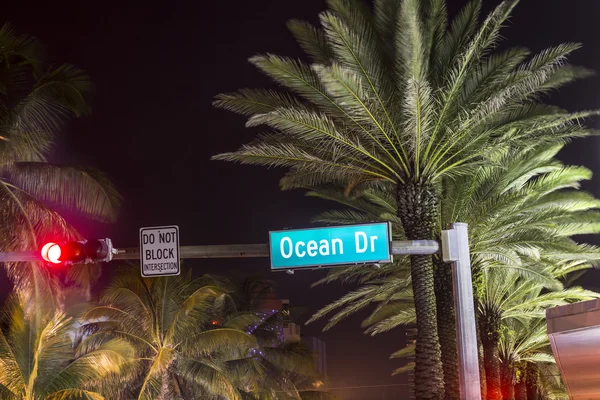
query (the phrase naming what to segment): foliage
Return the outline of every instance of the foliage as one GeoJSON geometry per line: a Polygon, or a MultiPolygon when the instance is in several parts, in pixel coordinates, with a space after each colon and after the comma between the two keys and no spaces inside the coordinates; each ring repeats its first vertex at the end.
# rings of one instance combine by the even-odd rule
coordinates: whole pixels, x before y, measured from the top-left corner
{"type": "MultiPolygon", "coordinates": [[[[447,181],[445,194],[441,202],[442,214],[439,229],[456,220],[468,223],[473,266],[488,277],[482,285],[490,284],[490,278],[504,284],[523,277],[526,283],[540,288],[559,290],[564,287],[560,279],[574,272],[592,267],[600,255],[594,246],[577,244],[568,237],[575,234],[596,233],[599,228],[596,215],[600,202],[584,192],[569,190],[579,187],[580,182],[590,176],[588,171],[581,168],[565,167],[552,158],[561,146],[553,146],[545,151],[537,150],[533,156],[529,149],[503,156],[497,164],[479,167],[472,175],[447,181]]],[[[405,258],[399,257],[392,265],[384,265],[377,269],[360,266],[334,270],[317,284],[329,283],[337,280],[365,284],[356,292],[348,295],[318,312],[313,319],[319,318],[336,309],[353,304],[331,318],[328,328],[351,313],[365,301],[364,307],[375,301],[390,305],[394,295],[406,305],[410,296],[409,273],[405,258]]],[[[308,195],[336,201],[353,208],[325,212],[315,218],[316,223],[343,224],[377,220],[396,220],[387,216],[395,216],[396,202],[386,191],[368,190],[354,196],[344,196],[342,188],[320,187],[310,191],[308,195]]],[[[518,296],[503,286],[493,293],[480,286],[478,299],[501,297],[507,292],[518,296]]],[[[403,232],[394,229],[394,240],[404,240],[403,232]]]]}
{"type": "MultiPolygon", "coordinates": [[[[438,206],[446,181],[470,175],[477,167],[496,163],[502,153],[523,149],[535,149],[591,134],[579,121],[597,112],[570,112],[542,104],[543,95],[589,73],[584,69],[566,65],[566,57],[578,48],[580,44],[568,43],[552,47],[532,56],[527,49],[511,48],[501,52],[493,52],[500,39],[500,31],[516,4],[516,0],[503,1],[479,24],[481,1],[473,0],[449,23],[444,0],[375,0],[373,11],[354,0],[329,0],[329,9],[319,15],[320,28],[295,20],[288,25],[313,63],[271,54],[253,56],[250,61],[286,91],[246,89],[217,96],[216,106],[248,116],[247,127],[264,127],[266,131],[237,151],[218,155],[215,159],[258,165],[284,167],[288,172],[280,182],[283,189],[341,185],[348,196],[354,191],[383,191],[397,199],[396,214],[408,239],[431,239],[436,233],[435,226],[444,216],[438,216],[438,206]]],[[[435,300],[433,264],[431,257],[411,257],[411,279],[418,330],[417,335],[415,387],[418,398],[441,398],[441,365],[440,340],[444,333],[433,322],[439,318],[436,308],[449,302],[435,300]]],[[[499,258],[511,257],[515,254],[485,254],[499,258]]],[[[516,255],[532,250],[527,245],[516,255]]],[[[442,273],[438,284],[449,280],[442,273]]],[[[568,245],[561,254],[568,253],[572,247],[568,245]]],[[[336,216],[352,218],[355,213],[336,216]]],[[[454,369],[445,365],[445,372],[454,369]]]]}
{"type": "MultiPolygon", "coordinates": [[[[596,293],[576,288],[564,288],[570,274],[589,268],[597,262],[599,252],[594,246],[576,244],[569,236],[575,234],[598,233],[597,216],[598,200],[583,192],[576,190],[582,180],[590,178],[589,171],[581,168],[564,166],[554,158],[561,146],[550,146],[534,151],[527,149],[502,154],[497,163],[479,167],[471,175],[447,181],[445,194],[441,201],[442,215],[440,229],[452,221],[463,221],[469,224],[472,265],[477,278],[476,297],[480,324],[485,321],[481,334],[486,335],[489,329],[496,336],[495,345],[501,345],[500,340],[507,324],[521,324],[526,327],[544,317],[545,308],[597,297],[596,293]]],[[[406,259],[402,258],[394,263],[377,269],[362,266],[333,271],[317,284],[339,281],[361,284],[359,288],[325,307],[313,316],[312,321],[333,312],[326,329],[353,313],[372,304],[377,306],[363,324],[367,333],[375,334],[401,326],[414,324],[414,309],[412,305],[409,284],[410,277],[406,259]]],[[[371,190],[352,196],[345,195],[342,188],[323,187],[312,190],[308,195],[336,201],[352,208],[326,212],[315,218],[318,222],[341,224],[378,220],[390,220],[386,216],[394,215],[395,201],[387,192],[371,190]]],[[[403,232],[395,230],[394,239],[403,239],[403,232]]],[[[511,364],[523,360],[513,354],[511,364]]],[[[392,356],[397,357],[404,355],[402,351],[392,356]]],[[[548,345],[546,336],[541,346],[548,345]]],[[[404,352],[412,353],[409,346],[404,352]]]]}
{"type": "Polygon", "coordinates": [[[144,280],[132,269],[130,273],[117,276],[103,293],[99,304],[91,308],[85,315],[84,333],[88,334],[82,340],[82,345],[93,348],[114,337],[119,337],[132,343],[135,347],[136,357],[131,360],[129,374],[116,376],[103,382],[101,391],[112,398],[126,398],[135,397],[140,399],[173,398],[201,398],[204,393],[235,399],[241,398],[235,380],[262,373],[260,367],[248,354],[257,344],[255,337],[235,326],[231,328],[227,322],[217,325],[219,314],[216,308],[226,292],[219,284],[208,278],[193,280],[188,276],[182,276],[144,280]]]}
{"type": "MultiPolygon", "coordinates": [[[[105,221],[115,221],[120,199],[115,189],[105,176],[96,171],[52,164],[46,160],[56,134],[60,133],[70,118],[85,115],[90,112],[89,101],[93,91],[93,84],[82,70],[68,64],[53,66],[47,63],[43,55],[41,44],[31,36],[16,34],[10,24],[5,24],[0,30],[0,96],[0,191],[2,228],[0,246],[3,251],[38,250],[41,243],[50,238],[54,240],[78,238],[78,234],[55,210],[72,210],[85,216],[105,221]]],[[[43,266],[33,263],[7,263],[8,273],[19,292],[24,295],[39,295],[51,302],[56,295],[57,283],[47,282],[50,276],[43,266]]],[[[91,272],[89,267],[85,270],[74,268],[66,272],[66,279],[87,290],[98,270],[91,272]]]]}
{"type": "Polygon", "coordinates": [[[539,96],[587,74],[585,70],[567,65],[565,59],[579,44],[564,44],[546,50],[532,57],[527,50],[518,48],[495,54],[490,51],[499,41],[500,29],[517,2],[503,1],[478,28],[479,1],[468,4],[447,30],[444,1],[417,2],[413,1],[376,1],[374,15],[354,1],[333,0],[328,2],[330,10],[319,14],[322,27],[316,28],[304,23],[292,22],[291,27],[303,48],[311,55],[320,54],[312,64],[299,60],[267,54],[253,57],[250,61],[292,95],[269,90],[244,89],[237,92],[217,96],[216,106],[249,116],[248,126],[264,126],[269,131],[236,152],[219,155],[216,159],[289,168],[289,173],[281,182],[283,188],[310,187],[326,183],[339,183],[345,186],[370,181],[392,184],[416,181],[425,183],[472,170],[473,162],[487,161],[488,153],[517,146],[553,143],[590,134],[578,121],[596,112],[571,113],[537,103],[539,96]]]}
{"type": "Polygon", "coordinates": [[[99,304],[89,308],[84,317],[85,323],[82,329],[81,346],[93,349],[114,338],[125,340],[133,346],[135,354],[129,361],[127,370],[99,382],[98,391],[112,399],[142,399],[213,398],[241,399],[246,398],[277,399],[300,398],[298,390],[307,387],[312,387],[318,378],[311,353],[300,343],[283,343],[281,313],[239,309],[232,295],[232,288],[224,279],[208,276],[192,279],[190,275],[149,279],[142,279],[135,268],[118,276],[102,294],[99,304]]]}
{"type": "Polygon", "coordinates": [[[12,295],[6,303],[2,312],[0,339],[0,394],[2,399],[11,400],[32,400],[87,399],[92,400],[105,399],[102,395],[93,389],[93,383],[110,375],[119,373],[131,355],[133,349],[127,342],[117,339],[108,341],[92,350],[74,346],[72,336],[75,329],[74,319],[64,312],[37,304],[33,309],[36,315],[27,315],[17,296],[12,295]]]}

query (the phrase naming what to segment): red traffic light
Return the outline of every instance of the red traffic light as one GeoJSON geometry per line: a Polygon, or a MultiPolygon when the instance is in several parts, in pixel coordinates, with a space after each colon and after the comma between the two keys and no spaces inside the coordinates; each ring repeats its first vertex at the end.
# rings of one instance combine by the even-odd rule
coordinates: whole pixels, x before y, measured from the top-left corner
{"type": "Polygon", "coordinates": [[[69,264],[97,262],[102,261],[110,261],[112,258],[112,244],[110,239],[98,239],[100,240],[80,241],[71,241],[58,244],[53,242],[50,242],[44,245],[41,251],[41,256],[45,261],[56,264],[65,263],[69,264]]]}
{"type": "Polygon", "coordinates": [[[42,247],[41,253],[42,257],[45,261],[57,264],[61,263],[61,260],[60,260],[62,252],[60,247],[57,243],[49,242],[42,247]]]}
{"type": "Polygon", "coordinates": [[[44,245],[41,251],[42,258],[46,261],[56,264],[59,264],[65,262],[70,262],[75,263],[84,261],[86,257],[84,246],[82,242],[71,241],[69,242],[59,244],[51,242],[44,245]]]}

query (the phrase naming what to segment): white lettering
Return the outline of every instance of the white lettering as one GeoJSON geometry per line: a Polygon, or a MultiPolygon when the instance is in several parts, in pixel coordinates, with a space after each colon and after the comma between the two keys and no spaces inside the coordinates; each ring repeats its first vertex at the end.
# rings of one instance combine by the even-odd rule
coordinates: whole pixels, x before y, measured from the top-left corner
{"type": "Polygon", "coordinates": [[[327,240],[323,239],[318,243],[320,243],[319,252],[321,255],[326,256],[330,255],[329,243],[327,240]]]}
{"type": "Polygon", "coordinates": [[[296,243],[295,248],[296,255],[301,258],[305,256],[306,252],[304,251],[300,252],[300,249],[299,251],[300,246],[305,246],[305,243],[301,241],[300,241],[296,243]]]}
{"type": "Polygon", "coordinates": [[[283,258],[287,259],[291,257],[293,252],[293,248],[291,239],[288,237],[283,237],[280,243],[280,252],[283,258]],[[289,247],[289,252],[287,253],[285,252],[284,243],[287,242],[289,247]]]}
{"type": "Polygon", "coordinates": [[[374,242],[379,238],[376,236],[370,236],[371,246],[371,252],[375,252],[375,244],[374,242]]]}
{"type": "Polygon", "coordinates": [[[307,252],[310,257],[313,257],[317,255],[317,252],[318,246],[316,242],[317,241],[312,240],[307,243],[307,252]]]}
{"type": "Polygon", "coordinates": [[[339,246],[339,254],[342,255],[343,253],[343,243],[341,239],[333,239],[332,242],[332,254],[335,255],[336,255],[336,242],[339,246]]]}
{"type": "Polygon", "coordinates": [[[357,232],[355,233],[356,253],[363,253],[367,250],[368,244],[367,235],[363,232],[357,232]],[[363,241],[363,246],[361,246],[360,241],[361,237],[363,241]]]}

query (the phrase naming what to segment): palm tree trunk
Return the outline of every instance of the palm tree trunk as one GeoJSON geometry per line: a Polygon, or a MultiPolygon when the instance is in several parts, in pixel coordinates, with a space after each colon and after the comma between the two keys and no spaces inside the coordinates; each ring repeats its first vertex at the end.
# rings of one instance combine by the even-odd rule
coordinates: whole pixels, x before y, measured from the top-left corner
{"type": "Polygon", "coordinates": [[[169,392],[169,374],[167,369],[165,369],[162,373],[161,397],[161,400],[170,400],[169,392]]]}
{"type": "Polygon", "coordinates": [[[479,323],[477,322],[479,317],[477,312],[476,317],[476,330],[478,350],[478,361],[480,377],[481,399],[486,400],[487,398],[487,389],[485,368],[484,351],[480,333],[479,323]]]}
{"type": "Polygon", "coordinates": [[[487,393],[487,400],[502,400],[502,395],[500,385],[500,364],[498,348],[496,344],[484,341],[483,345],[484,349],[484,361],[486,377],[487,393]]]}
{"type": "Polygon", "coordinates": [[[499,323],[494,316],[482,314],[479,319],[480,332],[484,353],[484,361],[487,390],[487,400],[502,400],[501,385],[501,366],[498,348],[499,338],[499,323]]]}
{"type": "Polygon", "coordinates": [[[459,400],[460,396],[458,367],[458,358],[456,326],[451,266],[443,261],[440,257],[435,257],[435,262],[434,277],[436,298],[437,314],[437,323],[443,367],[445,400],[459,400]]]}
{"type": "Polygon", "coordinates": [[[503,400],[515,400],[515,379],[514,366],[507,362],[503,362],[501,366],[501,384],[502,396],[503,400]]]}
{"type": "MultiPolygon", "coordinates": [[[[417,400],[436,400],[443,399],[444,381],[440,346],[437,325],[437,318],[433,271],[433,256],[411,256],[411,275],[417,323],[417,332],[415,358],[415,396],[417,400]]],[[[398,213],[407,237],[412,240],[434,239],[439,210],[437,195],[433,186],[416,184],[399,184],[397,196],[398,204],[398,213]]]]}
{"type": "Polygon", "coordinates": [[[527,390],[527,400],[538,400],[538,372],[536,367],[532,364],[528,364],[526,372],[526,376],[525,378],[527,390]]]}
{"type": "Polygon", "coordinates": [[[526,381],[524,371],[523,372],[523,373],[519,378],[518,382],[515,385],[515,399],[518,400],[528,400],[528,397],[526,381]]]}

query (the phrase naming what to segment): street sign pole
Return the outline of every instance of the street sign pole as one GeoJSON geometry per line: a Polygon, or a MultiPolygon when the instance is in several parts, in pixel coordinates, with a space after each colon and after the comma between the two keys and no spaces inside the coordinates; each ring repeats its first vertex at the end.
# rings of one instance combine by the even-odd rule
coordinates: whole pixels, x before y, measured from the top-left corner
{"type": "MultiPolygon", "coordinates": [[[[269,244],[237,244],[235,245],[214,245],[180,246],[180,259],[186,259],[230,258],[264,258],[269,257],[269,244]]],[[[391,250],[393,255],[424,255],[435,254],[440,251],[440,245],[438,241],[432,240],[415,240],[411,241],[391,241],[391,250]]],[[[122,248],[116,250],[112,260],[138,260],[140,257],[139,248],[122,248]]],[[[37,252],[31,254],[36,256],[37,252]]]]}
{"type": "MultiPolygon", "coordinates": [[[[269,257],[269,245],[265,243],[261,244],[212,245],[184,246],[180,246],[180,259],[186,259],[232,258],[264,258],[269,257]]],[[[422,255],[435,254],[439,252],[440,246],[438,242],[434,240],[416,240],[412,241],[391,241],[391,250],[393,255],[422,255]]],[[[43,261],[39,251],[21,251],[17,252],[0,252],[0,262],[22,262],[43,261]]],[[[140,247],[132,247],[130,248],[115,248],[112,260],[140,260],[140,247]]]]}
{"type": "Polygon", "coordinates": [[[18,251],[14,252],[0,252],[0,263],[9,262],[26,262],[43,261],[42,257],[39,251],[18,251]]]}
{"type": "MultiPolygon", "coordinates": [[[[269,257],[269,249],[268,244],[239,244],[237,245],[211,245],[189,246],[180,246],[180,258],[184,259],[228,258],[244,258],[269,257]]],[[[113,260],[135,260],[140,258],[139,248],[122,248],[117,250],[117,253],[113,256],[113,260]]]]}
{"type": "Polygon", "coordinates": [[[481,396],[476,325],[473,294],[468,237],[468,226],[464,223],[452,223],[449,230],[442,231],[442,253],[444,262],[452,262],[452,271],[456,318],[457,341],[459,365],[459,375],[461,400],[480,400],[481,396]]]}

